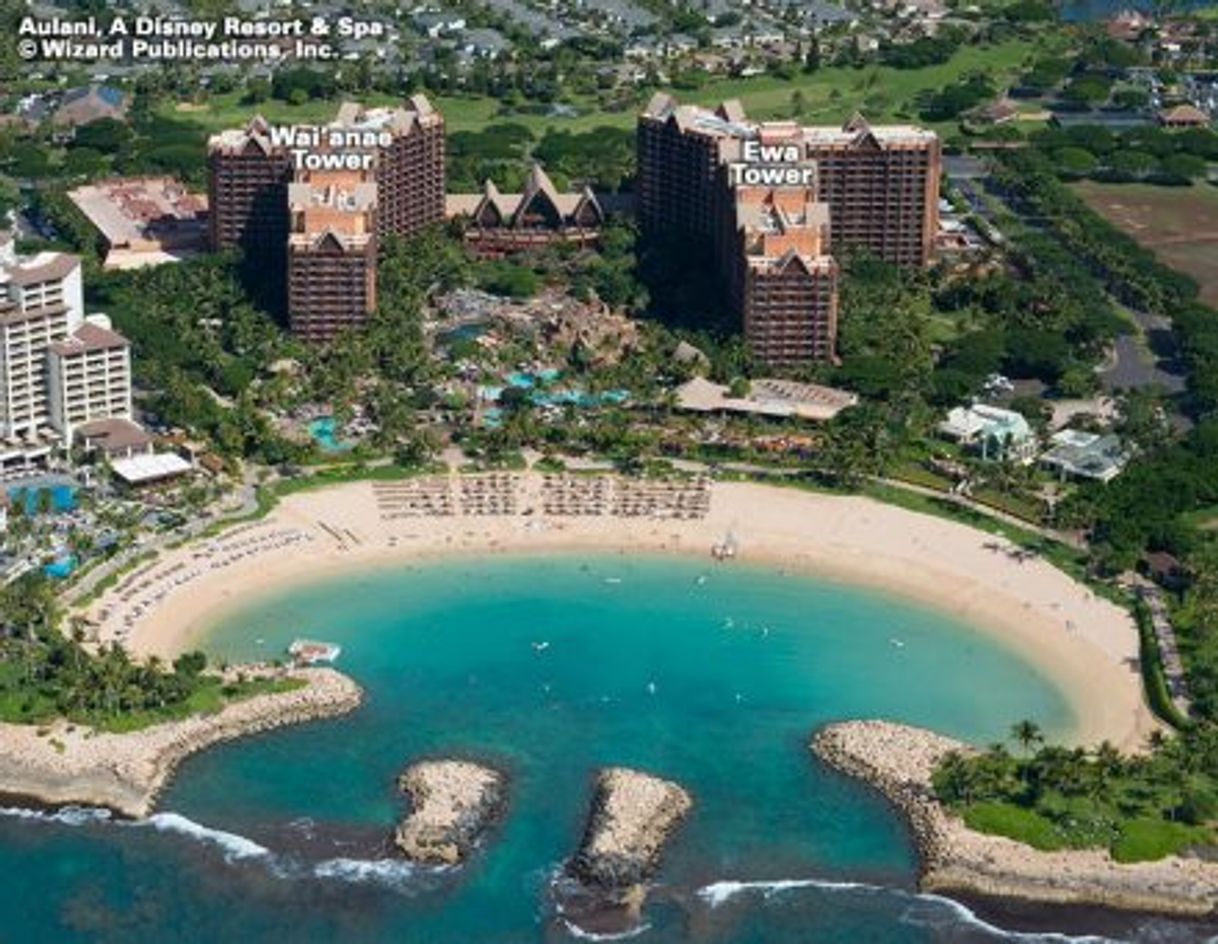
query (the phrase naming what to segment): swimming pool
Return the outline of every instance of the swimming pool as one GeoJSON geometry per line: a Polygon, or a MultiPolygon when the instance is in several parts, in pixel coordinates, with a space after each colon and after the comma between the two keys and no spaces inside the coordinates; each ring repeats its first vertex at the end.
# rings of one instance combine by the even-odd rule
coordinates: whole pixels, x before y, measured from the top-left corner
{"type": "Polygon", "coordinates": [[[26,514],[31,516],[39,513],[41,502],[40,495],[44,492],[49,492],[50,496],[49,510],[55,513],[69,512],[75,509],[77,505],[74,486],[65,484],[30,487],[14,486],[8,489],[9,502],[23,501],[26,514]]]}
{"type": "Polygon", "coordinates": [[[56,560],[49,564],[44,565],[43,571],[47,576],[57,580],[65,579],[75,571],[78,563],[75,555],[67,555],[56,560]]]}
{"type": "MultiPolygon", "coordinates": [[[[608,405],[619,405],[627,401],[630,395],[628,390],[620,389],[590,393],[578,387],[562,389],[547,389],[560,375],[560,371],[548,369],[534,374],[516,372],[506,375],[504,379],[508,388],[527,390],[530,401],[537,406],[556,406],[573,405],[580,408],[592,408],[608,405]]],[[[502,386],[480,386],[478,390],[478,398],[485,403],[499,403],[506,388],[502,386]]],[[[487,426],[498,425],[502,411],[495,410],[494,421],[490,421],[491,411],[487,410],[483,414],[487,426]]]]}
{"type": "Polygon", "coordinates": [[[340,452],[352,449],[352,444],[340,441],[337,437],[337,421],[332,415],[316,419],[309,423],[308,428],[309,433],[322,450],[328,452],[340,452]]]}

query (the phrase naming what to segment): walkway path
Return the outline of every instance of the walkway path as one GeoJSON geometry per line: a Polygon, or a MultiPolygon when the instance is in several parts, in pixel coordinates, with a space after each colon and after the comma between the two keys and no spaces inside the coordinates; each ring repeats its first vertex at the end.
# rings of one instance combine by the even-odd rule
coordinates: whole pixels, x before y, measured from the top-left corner
{"type": "Polygon", "coordinates": [[[1188,692],[1185,670],[1180,655],[1176,637],[1162,589],[1149,581],[1139,580],[1136,585],[1138,594],[1146,603],[1150,613],[1169,694],[1173,704],[1184,717],[1188,717],[1191,710],[1191,699],[1188,692]]]}

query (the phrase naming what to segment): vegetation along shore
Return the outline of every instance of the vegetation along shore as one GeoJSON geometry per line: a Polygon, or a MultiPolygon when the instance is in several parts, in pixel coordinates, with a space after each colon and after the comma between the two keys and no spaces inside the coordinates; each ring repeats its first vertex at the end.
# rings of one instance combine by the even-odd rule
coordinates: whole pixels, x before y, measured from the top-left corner
{"type": "MultiPolygon", "coordinates": [[[[879,721],[856,721],[830,725],[816,733],[810,745],[815,754],[831,767],[869,783],[897,807],[909,822],[921,859],[920,885],[925,891],[966,893],[1047,903],[1094,905],[1123,910],[1209,917],[1218,905],[1218,864],[1181,850],[1143,861],[1121,861],[1133,855],[1161,853],[1162,849],[1140,849],[1133,842],[1109,848],[1039,848],[1001,834],[1002,824],[977,820],[966,806],[963,817],[951,787],[959,782],[961,768],[978,762],[982,755],[958,741],[919,728],[879,721]]],[[[1147,819],[1131,828],[1135,831],[1152,831],[1155,822],[1147,819]]],[[[1085,762],[1089,765],[1104,765],[1103,758],[1085,762]]]]}
{"type": "Polygon", "coordinates": [[[61,719],[44,725],[0,724],[0,793],[52,806],[74,805],[104,807],[128,817],[141,818],[151,814],[157,797],[184,758],[213,744],[277,727],[341,715],[355,709],[361,702],[361,689],[347,677],[329,668],[294,669],[246,668],[247,677],[266,683],[261,693],[231,700],[214,712],[194,714],[131,731],[119,732],[101,730],[61,719]]]}

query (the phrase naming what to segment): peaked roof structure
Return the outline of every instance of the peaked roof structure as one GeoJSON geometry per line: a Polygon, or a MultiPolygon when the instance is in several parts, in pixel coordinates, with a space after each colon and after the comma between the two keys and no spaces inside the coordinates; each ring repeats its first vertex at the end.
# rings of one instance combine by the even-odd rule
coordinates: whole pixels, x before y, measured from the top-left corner
{"type": "Polygon", "coordinates": [[[560,228],[572,226],[587,228],[602,225],[605,213],[589,187],[570,193],[560,193],[540,164],[532,164],[521,193],[503,194],[489,178],[484,182],[481,194],[455,194],[448,198],[449,216],[468,215],[480,228],[560,228]]]}
{"type": "Polygon", "coordinates": [[[935,132],[910,125],[873,125],[859,112],[854,113],[842,126],[803,126],[791,121],[758,122],[749,119],[739,99],[729,99],[713,109],[697,105],[681,104],[670,94],[657,92],[651,98],[641,116],[644,120],[669,123],[682,133],[692,132],[726,140],[741,140],[763,135],[769,132],[776,134],[790,133],[810,147],[823,146],[845,147],[866,145],[882,149],[909,144],[922,144],[935,137],[935,132]]]}
{"type": "Polygon", "coordinates": [[[211,136],[208,140],[208,153],[217,151],[231,154],[271,154],[275,149],[270,137],[270,123],[260,114],[256,114],[247,123],[244,128],[227,129],[211,136]]]}
{"type": "Polygon", "coordinates": [[[358,102],[343,101],[330,126],[347,129],[378,131],[389,131],[396,135],[406,135],[416,127],[429,126],[442,122],[442,118],[424,94],[419,93],[411,96],[402,106],[390,107],[368,108],[358,102]]]}
{"type": "Polygon", "coordinates": [[[1207,127],[1210,123],[1210,116],[1204,111],[1189,103],[1182,103],[1159,112],[1158,117],[1161,124],[1194,127],[1207,127]]]}

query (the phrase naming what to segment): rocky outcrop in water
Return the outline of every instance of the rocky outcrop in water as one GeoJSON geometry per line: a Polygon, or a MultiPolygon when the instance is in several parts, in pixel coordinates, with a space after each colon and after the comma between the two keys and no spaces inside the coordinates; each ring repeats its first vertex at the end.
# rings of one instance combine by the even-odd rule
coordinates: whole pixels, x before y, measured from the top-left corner
{"type": "Polygon", "coordinates": [[[581,846],[570,867],[572,875],[586,885],[604,889],[622,889],[642,884],[652,876],[658,867],[663,847],[670,835],[691,809],[692,801],[688,793],[677,784],[637,771],[624,768],[609,768],[598,773],[589,819],[581,846]]]}
{"type": "Polygon", "coordinates": [[[628,768],[609,768],[598,772],[588,820],[579,850],[554,885],[558,913],[568,926],[590,934],[619,935],[637,930],[647,895],[647,882],[658,869],[665,844],[692,807],[690,795],[676,783],[628,768]]]}
{"type": "Polygon", "coordinates": [[[419,762],[408,767],[399,778],[399,788],[410,797],[412,812],[398,826],[394,836],[395,845],[412,861],[430,865],[454,865],[463,862],[504,806],[505,777],[496,770],[467,761],[440,760],[419,762]]]}
{"type": "Polygon", "coordinates": [[[971,749],[962,743],[922,729],[878,721],[861,721],[830,725],[815,734],[810,748],[831,767],[866,782],[885,795],[908,819],[922,859],[921,887],[926,891],[957,892],[1058,904],[1092,905],[1126,910],[1194,916],[1212,914],[1218,906],[1218,864],[1191,857],[1173,856],[1151,862],[1117,863],[1106,850],[1087,849],[1044,852],[1007,838],[973,831],[936,800],[930,778],[942,759],[950,752],[971,753],[971,749]]]}
{"type": "Polygon", "coordinates": [[[247,677],[282,676],[302,680],[301,687],[233,701],[214,714],[197,715],[127,733],[107,733],[61,721],[45,726],[0,724],[0,793],[54,806],[76,805],[106,807],[131,818],[143,818],[151,812],[157,797],[182,759],[215,743],[274,728],[344,714],[359,706],[363,692],[352,680],[334,670],[322,668],[284,671],[263,667],[241,667],[247,677]]]}

